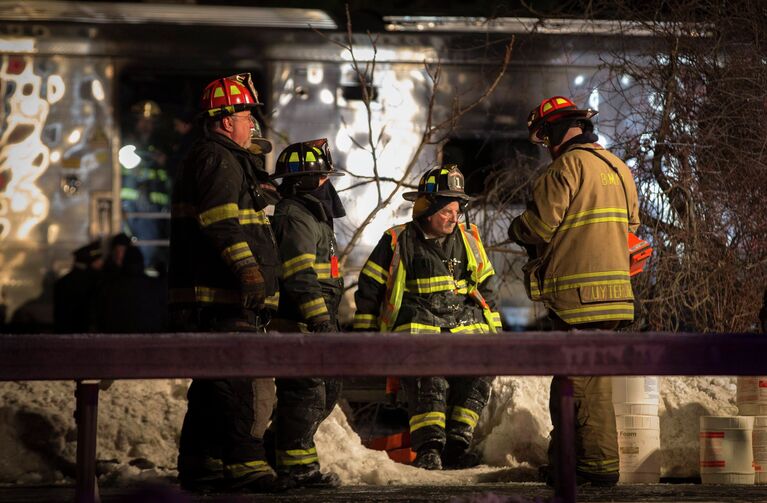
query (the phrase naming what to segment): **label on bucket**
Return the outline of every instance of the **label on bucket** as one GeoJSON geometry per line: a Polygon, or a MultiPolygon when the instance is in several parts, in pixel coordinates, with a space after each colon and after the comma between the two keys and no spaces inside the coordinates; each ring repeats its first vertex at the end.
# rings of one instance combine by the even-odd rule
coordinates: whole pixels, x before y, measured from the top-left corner
{"type": "Polygon", "coordinates": [[[657,399],[659,395],[658,390],[658,382],[657,378],[654,379],[650,378],[646,378],[644,382],[644,391],[647,396],[652,399],[657,399]]]}
{"type": "Polygon", "coordinates": [[[747,483],[750,476],[754,469],[753,445],[752,434],[753,417],[722,416],[722,417],[705,416],[700,418],[700,463],[701,475],[711,475],[713,471],[725,479],[707,478],[703,483],[747,483]],[[735,480],[742,476],[746,482],[739,482],[735,480]]]}
{"type": "Polygon", "coordinates": [[[767,463],[767,429],[753,429],[753,447],[755,463],[767,463]]]}
{"type": "Polygon", "coordinates": [[[620,476],[623,483],[657,483],[659,479],[661,463],[660,448],[660,434],[657,416],[653,417],[632,415],[621,416],[617,422],[618,428],[618,443],[620,476]]]}
{"type": "Polygon", "coordinates": [[[758,402],[767,402],[767,378],[763,377],[739,377],[738,379],[737,394],[736,399],[739,403],[758,402]]]}
{"type": "MultiPolygon", "coordinates": [[[[701,445],[701,456],[709,458],[719,458],[723,456],[725,432],[709,431],[704,431],[699,434],[701,445]]],[[[713,461],[707,461],[701,460],[701,466],[706,467],[715,467],[719,465],[715,465],[703,464],[706,463],[712,463],[719,462],[719,460],[713,461]]]]}

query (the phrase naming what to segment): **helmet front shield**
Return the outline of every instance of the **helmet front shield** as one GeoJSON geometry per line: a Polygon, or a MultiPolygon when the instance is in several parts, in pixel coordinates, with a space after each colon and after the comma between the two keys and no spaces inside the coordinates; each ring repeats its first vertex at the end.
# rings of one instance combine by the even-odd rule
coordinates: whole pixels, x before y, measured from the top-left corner
{"type": "Polygon", "coordinates": [[[253,99],[253,104],[258,105],[262,105],[258,98],[258,94],[254,86],[251,74],[252,73],[246,72],[244,73],[236,74],[225,78],[234,81],[245,87],[250,92],[253,99]]]}
{"type": "Polygon", "coordinates": [[[473,199],[465,193],[465,182],[464,177],[457,165],[453,164],[449,164],[441,167],[437,167],[430,169],[422,175],[418,185],[418,190],[404,193],[403,198],[409,201],[415,201],[419,196],[442,197],[449,197],[469,201],[473,199]]]}

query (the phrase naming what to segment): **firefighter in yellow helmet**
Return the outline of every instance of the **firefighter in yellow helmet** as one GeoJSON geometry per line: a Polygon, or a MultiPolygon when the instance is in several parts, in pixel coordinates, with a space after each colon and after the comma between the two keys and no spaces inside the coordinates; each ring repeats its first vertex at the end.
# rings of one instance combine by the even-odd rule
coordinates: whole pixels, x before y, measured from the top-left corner
{"type": "MultiPolygon", "coordinates": [[[[545,100],[530,113],[528,121],[529,137],[532,142],[546,146],[553,160],[546,172],[534,183],[533,198],[526,211],[512,221],[509,231],[510,238],[528,250],[531,259],[524,268],[526,289],[531,300],[544,302],[555,330],[613,330],[623,323],[632,321],[634,314],[633,294],[629,276],[628,234],[639,226],[637,191],[630,170],[620,159],[599,145],[591,119],[597,112],[578,108],[569,98],[556,96],[545,100]]],[[[618,457],[616,428],[611,396],[611,381],[609,377],[572,377],[576,414],[576,469],[578,480],[596,485],[614,485],[618,480],[618,457]]],[[[555,427],[551,436],[547,482],[552,484],[560,435],[556,427],[560,415],[558,399],[565,377],[557,376],[552,380],[550,410],[555,427]]]]}
{"type": "MultiPolygon", "coordinates": [[[[495,275],[476,226],[459,223],[459,218],[470,198],[464,191],[464,178],[456,165],[431,168],[421,178],[417,191],[405,193],[403,198],[413,202],[413,221],[387,230],[367,260],[359,277],[359,286],[355,296],[357,310],[354,317],[354,330],[413,333],[492,333],[501,330],[500,316],[496,309],[491,280],[495,275]]],[[[411,445],[416,454],[415,466],[431,470],[466,467],[478,463],[479,458],[470,451],[474,428],[489,397],[491,377],[435,377],[408,377],[401,380],[408,397],[411,445]]]]}

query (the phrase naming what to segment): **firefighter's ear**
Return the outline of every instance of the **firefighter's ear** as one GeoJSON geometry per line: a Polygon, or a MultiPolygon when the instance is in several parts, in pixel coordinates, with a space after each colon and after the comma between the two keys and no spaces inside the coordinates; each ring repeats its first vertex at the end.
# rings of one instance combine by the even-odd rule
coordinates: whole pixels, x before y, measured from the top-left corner
{"type": "Polygon", "coordinates": [[[229,132],[233,131],[234,123],[233,125],[233,120],[231,115],[227,115],[227,116],[222,117],[220,121],[220,126],[222,130],[229,132]]]}

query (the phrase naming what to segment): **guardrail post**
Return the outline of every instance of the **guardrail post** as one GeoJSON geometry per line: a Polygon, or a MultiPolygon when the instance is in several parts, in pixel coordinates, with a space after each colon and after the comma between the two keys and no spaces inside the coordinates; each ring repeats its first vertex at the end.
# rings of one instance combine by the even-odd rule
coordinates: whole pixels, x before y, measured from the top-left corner
{"type": "Polygon", "coordinates": [[[77,428],[77,450],[75,503],[100,503],[95,471],[97,432],[98,401],[99,387],[98,381],[77,381],[75,394],[76,398],[76,407],[75,416],[77,428]]]}
{"type": "Polygon", "coordinates": [[[574,503],[576,499],[576,467],[575,444],[575,422],[573,392],[573,382],[567,377],[561,379],[559,388],[560,392],[559,401],[559,422],[556,426],[559,437],[557,458],[559,466],[553,467],[557,472],[555,491],[555,500],[562,503],[574,503]]]}

